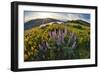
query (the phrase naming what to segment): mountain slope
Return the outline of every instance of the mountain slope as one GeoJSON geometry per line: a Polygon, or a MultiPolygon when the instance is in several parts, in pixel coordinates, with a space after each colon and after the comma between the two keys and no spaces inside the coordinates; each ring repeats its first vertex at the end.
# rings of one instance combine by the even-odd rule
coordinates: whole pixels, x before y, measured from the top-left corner
{"type": "Polygon", "coordinates": [[[89,59],[90,57],[90,27],[86,26],[85,26],[82,24],[77,25],[76,23],[69,23],[68,25],[63,23],[59,25],[54,23],[51,25],[49,25],[43,28],[39,28],[39,26],[37,27],[32,27],[32,29],[26,30],[25,29],[24,36],[24,60],[25,62],[32,61],[37,61],[54,60],[67,60],[71,59],[69,60],[76,59],[89,59]]]}
{"type": "Polygon", "coordinates": [[[73,21],[68,21],[65,23],[74,23],[83,25],[88,26],[90,26],[90,23],[87,22],[82,20],[71,20],[73,21]]]}
{"type": "Polygon", "coordinates": [[[37,19],[31,20],[29,21],[24,24],[24,28],[25,30],[33,27],[38,26],[42,24],[44,24],[52,22],[62,22],[62,21],[55,19],[50,18],[47,18],[43,19],[37,19]]]}

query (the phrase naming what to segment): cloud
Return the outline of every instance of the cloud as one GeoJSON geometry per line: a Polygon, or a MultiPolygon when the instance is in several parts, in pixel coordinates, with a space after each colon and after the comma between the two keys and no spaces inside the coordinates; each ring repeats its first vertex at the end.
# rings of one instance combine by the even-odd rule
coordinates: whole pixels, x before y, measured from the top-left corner
{"type": "Polygon", "coordinates": [[[66,19],[69,20],[76,20],[80,19],[80,15],[76,14],[66,14],[66,19]]]}
{"type": "Polygon", "coordinates": [[[40,18],[44,18],[45,17],[58,19],[63,21],[72,20],[83,20],[89,22],[90,22],[90,14],[76,13],[67,13],[53,12],[38,12],[34,11],[36,12],[30,11],[25,11],[24,14],[24,18],[25,16],[24,21],[26,22],[33,19],[40,18]]]}
{"type": "Polygon", "coordinates": [[[74,13],[68,13],[70,14],[66,14],[66,19],[69,20],[83,20],[89,22],[90,22],[90,14],[80,14],[76,13],[78,14],[74,13]]]}

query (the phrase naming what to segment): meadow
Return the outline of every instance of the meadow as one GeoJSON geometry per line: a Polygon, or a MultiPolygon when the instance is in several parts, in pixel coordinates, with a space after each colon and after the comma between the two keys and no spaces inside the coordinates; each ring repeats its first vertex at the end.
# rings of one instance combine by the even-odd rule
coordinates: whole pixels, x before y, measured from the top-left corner
{"type": "Polygon", "coordinates": [[[44,26],[36,26],[31,28],[24,31],[24,60],[25,62],[32,61],[39,61],[56,60],[65,60],[82,59],[86,59],[90,58],[90,26],[89,26],[90,24],[83,23],[75,21],[68,21],[70,22],[59,23],[61,24],[54,22],[56,23],[48,23],[44,26]]]}

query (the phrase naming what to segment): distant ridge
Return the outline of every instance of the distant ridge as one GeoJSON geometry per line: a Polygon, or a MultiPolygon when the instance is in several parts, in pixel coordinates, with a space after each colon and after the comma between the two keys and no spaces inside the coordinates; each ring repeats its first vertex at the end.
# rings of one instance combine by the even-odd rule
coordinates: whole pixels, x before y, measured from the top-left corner
{"type": "Polygon", "coordinates": [[[37,19],[31,20],[25,23],[24,24],[24,30],[30,29],[30,28],[42,25],[47,23],[56,22],[71,23],[74,23],[79,24],[90,27],[90,23],[87,22],[82,20],[67,20],[66,22],[59,20],[51,18],[46,18],[42,19],[37,19]]]}
{"type": "Polygon", "coordinates": [[[25,23],[24,24],[24,28],[25,30],[30,28],[44,24],[52,22],[63,22],[63,21],[51,18],[45,18],[43,19],[37,19],[31,20],[25,23]]]}
{"type": "Polygon", "coordinates": [[[82,20],[72,20],[70,21],[65,22],[68,23],[75,23],[87,26],[90,26],[90,23],[87,22],[82,20]]]}

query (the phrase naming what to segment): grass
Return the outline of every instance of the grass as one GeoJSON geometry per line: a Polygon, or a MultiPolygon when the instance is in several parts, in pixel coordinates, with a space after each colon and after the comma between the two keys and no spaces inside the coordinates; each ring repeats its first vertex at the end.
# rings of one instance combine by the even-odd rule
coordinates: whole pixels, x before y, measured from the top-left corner
{"type": "MultiPolygon", "coordinates": [[[[70,59],[85,59],[90,58],[90,27],[88,26],[83,25],[75,23],[67,23],[63,24],[54,24],[46,26],[41,28],[38,26],[39,27],[34,27],[30,29],[26,30],[25,29],[24,36],[24,61],[36,61],[51,60],[59,60],[64,59],[62,60],[67,59],[65,60],[70,59]],[[57,43],[49,36],[48,32],[50,31],[54,31],[55,29],[60,30],[67,29],[69,32],[74,33],[75,33],[75,36],[77,36],[77,47],[72,51],[74,52],[71,52],[70,47],[71,46],[66,45],[67,42],[70,37],[69,35],[65,35],[67,36],[65,37],[64,38],[65,43],[60,45],[61,46],[57,47],[57,43]],[[47,48],[46,52],[42,50],[40,50],[39,45],[42,41],[47,41],[50,47],[48,47],[48,50],[47,48]]],[[[46,49],[45,47],[44,49],[46,49]]]]}

